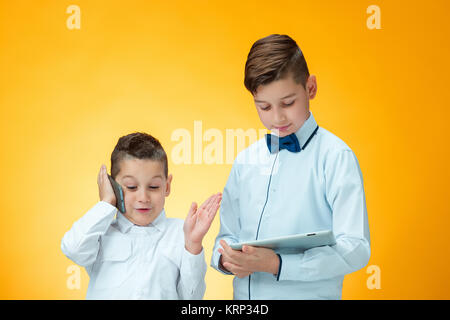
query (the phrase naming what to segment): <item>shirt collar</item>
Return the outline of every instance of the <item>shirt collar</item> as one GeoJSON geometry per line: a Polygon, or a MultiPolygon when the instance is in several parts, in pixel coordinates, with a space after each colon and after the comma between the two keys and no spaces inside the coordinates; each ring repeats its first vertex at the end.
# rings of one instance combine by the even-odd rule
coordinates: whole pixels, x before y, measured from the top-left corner
{"type": "Polygon", "coordinates": [[[300,128],[295,134],[297,136],[301,149],[303,149],[308,140],[311,136],[316,128],[317,128],[317,124],[313,115],[311,111],[307,120],[306,120],[300,128]]]}
{"type": "Polygon", "coordinates": [[[153,222],[146,226],[138,226],[134,224],[129,220],[121,213],[119,212],[117,213],[116,222],[120,231],[123,233],[125,233],[129,232],[132,227],[135,227],[148,232],[150,232],[155,228],[159,231],[163,231],[166,219],[165,210],[163,209],[153,222]]]}

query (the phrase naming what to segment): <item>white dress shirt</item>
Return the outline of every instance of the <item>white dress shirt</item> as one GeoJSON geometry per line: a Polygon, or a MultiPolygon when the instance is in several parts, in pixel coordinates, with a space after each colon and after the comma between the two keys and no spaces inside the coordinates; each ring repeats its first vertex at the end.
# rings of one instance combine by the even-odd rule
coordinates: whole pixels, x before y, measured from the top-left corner
{"type": "Polygon", "coordinates": [[[164,209],[154,221],[147,226],[137,226],[130,221],[111,204],[100,201],[82,217],[74,223],[71,229],[63,237],[61,247],[64,254],[70,259],[79,265],[85,267],[90,278],[86,299],[202,299],[206,288],[204,278],[206,271],[206,265],[204,257],[204,251],[197,255],[193,255],[185,249],[182,219],[166,218],[164,209]]]}
{"type": "Polygon", "coordinates": [[[284,149],[275,153],[269,153],[265,139],[261,139],[240,153],[234,163],[223,193],[220,211],[220,230],[216,240],[211,261],[213,267],[223,273],[230,274],[219,268],[219,241],[223,239],[230,243],[327,230],[332,230],[336,238],[336,245],[318,247],[294,254],[280,254],[281,265],[277,276],[263,272],[255,272],[251,276],[240,279],[235,277],[233,283],[235,299],[341,299],[344,276],[365,266],[368,262],[370,255],[370,242],[368,221],[362,176],[356,156],[343,141],[320,126],[314,135],[317,124],[311,112],[309,117],[299,130],[295,133],[303,150],[294,153],[284,149]]]}

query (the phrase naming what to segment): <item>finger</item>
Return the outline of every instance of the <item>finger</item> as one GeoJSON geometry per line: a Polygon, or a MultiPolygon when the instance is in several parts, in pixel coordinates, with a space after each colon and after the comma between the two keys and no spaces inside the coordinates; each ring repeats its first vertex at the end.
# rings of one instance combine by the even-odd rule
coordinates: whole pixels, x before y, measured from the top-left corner
{"type": "Polygon", "coordinates": [[[217,213],[217,211],[219,207],[217,206],[215,206],[209,213],[208,211],[207,218],[211,224],[214,219],[217,213]]]}
{"type": "Polygon", "coordinates": [[[215,204],[220,205],[220,204],[222,200],[222,195],[223,194],[219,193],[217,195],[215,204]]]}
{"type": "Polygon", "coordinates": [[[223,249],[225,248],[220,248],[219,246],[218,251],[219,253],[225,256],[229,257],[228,253],[223,249]]]}
{"type": "Polygon", "coordinates": [[[224,253],[222,256],[223,258],[223,263],[228,262],[226,263],[231,263],[237,266],[239,266],[243,265],[242,263],[233,259],[224,253]]]}
{"type": "Polygon", "coordinates": [[[99,186],[104,186],[106,182],[107,179],[108,181],[106,174],[106,168],[104,164],[103,164],[100,169],[99,174],[99,186]]]}
{"type": "Polygon", "coordinates": [[[236,275],[241,275],[246,274],[250,272],[251,271],[247,270],[241,266],[230,262],[224,262],[223,265],[225,268],[231,272],[236,275]]]}
{"type": "Polygon", "coordinates": [[[226,247],[230,247],[229,246],[225,240],[220,240],[220,242],[219,242],[223,249],[224,248],[225,250],[226,247]]]}
{"type": "Polygon", "coordinates": [[[109,180],[106,167],[107,166],[103,165],[103,172],[102,176],[103,182],[104,183],[106,188],[107,188],[108,192],[113,193],[113,186],[111,181],[109,180]]]}
{"type": "Polygon", "coordinates": [[[195,214],[197,210],[197,204],[198,203],[194,202],[192,203],[187,216],[188,219],[193,217],[195,214]]]}
{"type": "Polygon", "coordinates": [[[212,208],[208,214],[210,216],[211,220],[213,219],[217,212],[220,207],[221,198],[219,198],[216,203],[215,203],[213,208],[212,208]]]}
{"type": "Polygon", "coordinates": [[[100,183],[103,183],[104,181],[104,165],[102,165],[100,169],[99,176],[100,179],[100,183]]]}
{"type": "Polygon", "coordinates": [[[206,210],[209,211],[210,211],[212,207],[215,203],[216,202],[217,194],[215,194],[211,196],[208,202],[205,207],[206,210]]]}
{"type": "Polygon", "coordinates": [[[187,215],[186,220],[193,221],[195,221],[196,217],[197,207],[197,203],[193,202],[190,207],[189,211],[187,215]]]}
{"type": "Polygon", "coordinates": [[[221,195],[222,194],[218,193],[213,196],[213,197],[207,208],[209,214],[210,213],[218,210],[217,209],[216,207],[218,203],[219,204],[221,200],[221,195]]]}
{"type": "Polygon", "coordinates": [[[214,196],[213,194],[212,196],[211,196],[203,202],[199,209],[203,210],[204,209],[208,206],[214,196]]]}
{"type": "Polygon", "coordinates": [[[227,254],[231,255],[235,255],[241,252],[239,251],[241,250],[235,250],[229,246],[227,242],[224,240],[220,240],[220,244],[227,254]]]}
{"type": "Polygon", "coordinates": [[[236,252],[240,253],[239,252],[234,250],[227,244],[225,240],[220,240],[220,242],[221,246],[223,247],[218,249],[220,250],[222,255],[226,258],[226,260],[232,261],[237,264],[239,264],[240,263],[236,260],[236,256],[235,254],[236,252]]]}
{"type": "Polygon", "coordinates": [[[221,254],[223,263],[226,262],[232,263],[236,265],[237,265],[241,266],[239,265],[243,264],[229,256],[224,250],[221,250],[221,254]]]}
{"type": "Polygon", "coordinates": [[[220,200],[215,199],[211,204],[207,211],[206,210],[206,214],[208,218],[208,220],[212,222],[220,206],[220,200]]]}
{"type": "Polygon", "coordinates": [[[252,246],[244,245],[242,248],[242,252],[246,253],[247,254],[254,254],[256,252],[256,248],[252,246]]]}
{"type": "Polygon", "coordinates": [[[107,172],[106,165],[103,165],[102,168],[102,175],[104,179],[105,179],[109,178],[107,176],[107,172]]]}
{"type": "Polygon", "coordinates": [[[101,174],[103,165],[102,165],[98,173],[97,180],[98,185],[100,185],[101,179],[101,174]]]}
{"type": "Polygon", "coordinates": [[[221,202],[222,198],[222,192],[221,194],[220,192],[216,194],[215,198],[215,202],[216,204],[221,202]]]}
{"type": "Polygon", "coordinates": [[[247,264],[246,263],[246,259],[247,257],[239,250],[235,250],[230,247],[225,241],[224,243],[226,244],[222,246],[224,249],[224,254],[231,260],[235,263],[239,265],[247,264]]]}
{"type": "Polygon", "coordinates": [[[225,240],[220,240],[220,242],[219,242],[223,249],[224,249],[225,253],[229,254],[228,255],[232,254],[234,250],[231,248],[225,240]]]}

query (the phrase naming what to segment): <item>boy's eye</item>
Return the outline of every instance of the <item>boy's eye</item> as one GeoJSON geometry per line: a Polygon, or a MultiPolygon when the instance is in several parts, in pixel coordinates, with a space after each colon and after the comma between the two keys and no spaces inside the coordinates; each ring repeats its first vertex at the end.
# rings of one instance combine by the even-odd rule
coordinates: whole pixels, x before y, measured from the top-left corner
{"type": "MultiPolygon", "coordinates": [[[[138,188],[135,186],[127,186],[127,189],[132,190],[134,190],[138,188]]],[[[158,186],[149,186],[150,189],[157,189],[160,187],[158,186]]]]}
{"type": "Polygon", "coordinates": [[[294,104],[295,100],[294,101],[286,103],[283,103],[284,106],[290,106],[294,104]]]}
{"type": "Polygon", "coordinates": [[[259,106],[261,110],[266,111],[270,109],[270,106],[259,106]]]}

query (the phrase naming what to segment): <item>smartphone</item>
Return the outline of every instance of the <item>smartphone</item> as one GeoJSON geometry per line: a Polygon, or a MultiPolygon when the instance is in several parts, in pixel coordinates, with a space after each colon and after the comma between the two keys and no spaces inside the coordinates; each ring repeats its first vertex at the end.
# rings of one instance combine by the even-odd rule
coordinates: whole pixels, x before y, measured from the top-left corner
{"type": "Polygon", "coordinates": [[[122,187],[109,175],[108,174],[109,181],[110,181],[113,188],[114,193],[116,198],[116,206],[121,213],[125,213],[126,212],[124,200],[124,195],[122,187]]]}

